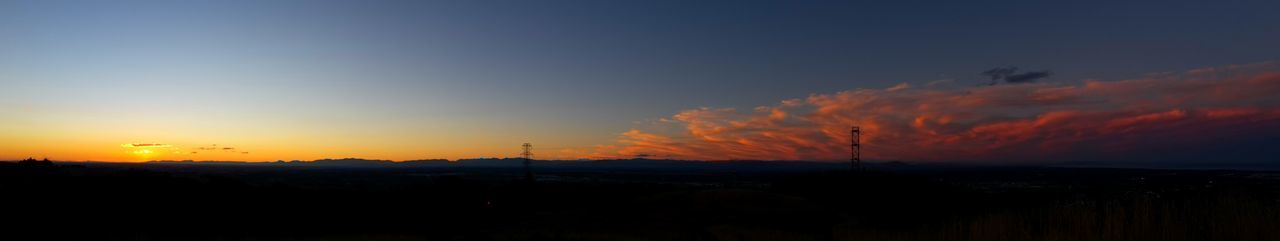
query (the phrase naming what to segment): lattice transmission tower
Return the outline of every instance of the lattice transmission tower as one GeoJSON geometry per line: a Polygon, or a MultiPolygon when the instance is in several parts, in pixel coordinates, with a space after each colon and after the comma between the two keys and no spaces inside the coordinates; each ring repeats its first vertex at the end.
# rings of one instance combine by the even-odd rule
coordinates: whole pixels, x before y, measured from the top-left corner
{"type": "Polygon", "coordinates": [[[860,171],[864,170],[862,165],[860,156],[861,152],[860,143],[860,130],[859,126],[852,126],[851,131],[851,167],[850,171],[860,171]]]}
{"type": "Polygon", "coordinates": [[[530,143],[524,143],[522,146],[521,158],[523,159],[523,165],[525,173],[525,180],[533,180],[533,176],[530,165],[534,155],[532,151],[533,147],[530,143]]]}

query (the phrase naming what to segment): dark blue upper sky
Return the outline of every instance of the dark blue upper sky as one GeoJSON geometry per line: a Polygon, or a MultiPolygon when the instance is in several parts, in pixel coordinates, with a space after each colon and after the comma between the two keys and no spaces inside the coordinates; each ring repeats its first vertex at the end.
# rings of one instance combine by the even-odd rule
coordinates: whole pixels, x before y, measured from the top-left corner
{"type": "MultiPolygon", "coordinates": [[[[883,88],[904,82],[916,85],[949,78],[967,86],[984,82],[980,72],[999,66],[1018,66],[1028,70],[1052,70],[1050,81],[1133,78],[1149,73],[1273,60],[1280,56],[1280,1],[758,1],[5,1],[0,6],[0,79],[8,87],[0,93],[4,105],[24,108],[83,109],[127,105],[162,110],[176,116],[219,115],[232,122],[283,115],[282,124],[298,119],[339,118],[316,126],[396,119],[390,126],[430,123],[490,138],[560,135],[566,148],[610,140],[637,121],[670,115],[680,110],[705,106],[749,108],[791,98],[858,88],[883,88]],[[38,103],[29,99],[52,95],[69,97],[38,103]]],[[[386,133],[413,128],[387,128],[386,133]]]]}

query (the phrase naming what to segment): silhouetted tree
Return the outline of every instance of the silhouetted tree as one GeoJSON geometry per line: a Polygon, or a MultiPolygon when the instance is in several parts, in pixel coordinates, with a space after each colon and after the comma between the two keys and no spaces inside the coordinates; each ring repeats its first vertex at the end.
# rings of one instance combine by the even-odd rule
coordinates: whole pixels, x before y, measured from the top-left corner
{"type": "Polygon", "coordinates": [[[52,166],[53,164],[51,161],[46,158],[42,160],[37,160],[33,158],[28,158],[26,159],[18,162],[18,164],[25,166],[52,166]]]}

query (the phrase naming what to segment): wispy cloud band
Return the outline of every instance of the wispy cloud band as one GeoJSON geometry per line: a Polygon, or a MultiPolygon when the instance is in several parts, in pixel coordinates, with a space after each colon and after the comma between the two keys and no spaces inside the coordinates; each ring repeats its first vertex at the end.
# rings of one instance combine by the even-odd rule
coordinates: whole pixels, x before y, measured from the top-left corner
{"type": "Polygon", "coordinates": [[[1165,74],[1136,79],[1113,81],[1088,80],[1074,83],[1032,83],[964,88],[914,88],[904,84],[885,89],[859,89],[786,100],[772,106],[762,106],[749,111],[707,108],[685,110],[659,122],[662,127],[633,129],[622,134],[617,144],[598,146],[595,150],[582,152],[595,157],[646,156],[712,160],[741,159],[796,160],[836,160],[847,158],[850,126],[861,126],[866,158],[886,160],[1030,161],[1045,160],[1115,159],[1147,154],[1151,151],[1216,142],[1245,140],[1280,131],[1280,67],[1275,63],[1254,64],[1201,69],[1176,74],[1165,74]]]}

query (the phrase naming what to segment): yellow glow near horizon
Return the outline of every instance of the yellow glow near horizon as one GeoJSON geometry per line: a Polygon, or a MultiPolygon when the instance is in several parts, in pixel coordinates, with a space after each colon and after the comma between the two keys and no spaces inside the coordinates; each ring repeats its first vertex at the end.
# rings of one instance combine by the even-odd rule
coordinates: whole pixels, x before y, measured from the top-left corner
{"type": "Polygon", "coordinates": [[[521,130],[472,131],[490,126],[502,126],[500,122],[481,120],[421,122],[405,120],[349,120],[352,117],[334,118],[316,118],[285,115],[250,115],[246,113],[219,115],[216,119],[196,117],[210,113],[169,112],[164,114],[150,113],[123,115],[100,110],[50,109],[37,113],[14,113],[10,110],[0,109],[0,115],[13,118],[0,118],[0,133],[6,133],[0,140],[0,160],[15,160],[46,157],[56,161],[85,161],[136,162],[160,160],[239,161],[313,160],[328,158],[358,158],[392,160],[451,159],[490,157],[516,157],[522,142],[531,142],[547,151],[539,152],[539,157],[552,158],[552,149],[584,146],[613,139],[611,133],[594,137],[589,132],[549,128],[521,130]],[[370,121],[377,121],[378,125],[360,124],[370,121]],[[204,149],[216,145],[219,150],[204,149]],[[220,148],[235,147],[234,151],[220,148]]]}
{"type": "Polygon", "coordinates": [[[152,157],[153,157],[155,153],[152,150],[148,149],[143,149],[141,150],[136,150],[132,152],[135,155],[144,160],[148,160],[152,157]]]}

